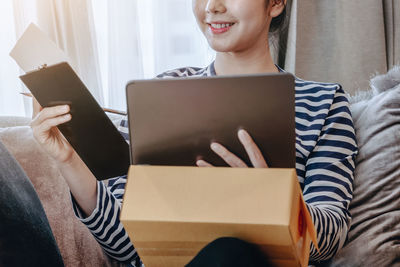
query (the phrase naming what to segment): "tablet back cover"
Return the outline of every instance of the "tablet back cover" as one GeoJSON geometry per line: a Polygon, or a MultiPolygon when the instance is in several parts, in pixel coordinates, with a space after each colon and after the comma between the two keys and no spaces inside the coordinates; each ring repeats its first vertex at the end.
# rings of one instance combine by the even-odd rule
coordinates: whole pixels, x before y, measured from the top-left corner
{"type": "Polygon", "coordinates": [[[67,62],[64,62],[22,75],[20,78],[29,89],[38,101],[41,106],[45,107],[63,104],[70,104],[71,110],[72,120],[58,127],[62,133],[98,180],[102,180],[122,175],[126,175],[130,164],[129,146],[122,136],[83,83],[67,62]]]}
{"type": "Polygon", "coordinates": [[[273,168],[292,168],[296,167],[295,104],[295,81],[293,75],[286,73],[278,74],[262,74],[235,76],[203,77],[172,79],[137,80],[130,82],[127,86],[127,97],[131,146],[131,157],[133,165],[196,166],[196,159],[202,158],[215,166],[229,166],[219,156],[210,149],[210,142],[217,142],[224,145],[228,150],[241,158],[248,166],[252,165],[247,153],[237,137],[237,131],[242,128],[248,131],[261,151],[269,166],[273,168]]]}

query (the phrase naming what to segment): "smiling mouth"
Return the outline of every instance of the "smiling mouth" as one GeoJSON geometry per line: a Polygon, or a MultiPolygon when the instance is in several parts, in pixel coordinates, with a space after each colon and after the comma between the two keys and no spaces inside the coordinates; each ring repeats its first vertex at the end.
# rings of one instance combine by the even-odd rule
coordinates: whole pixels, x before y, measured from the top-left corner
{"type": "Polygon", "coordinates": [[[215,34],[219,34],[227,32],[235,23],[208,23],[210,30],[215,34]]]}
{"type": "Polygon", "coordinates": [[[234,25],[234,23],[211,23],[213,24],[208,24],[212,27],[216,29],[227,28],[228,28],[234,25]]]}

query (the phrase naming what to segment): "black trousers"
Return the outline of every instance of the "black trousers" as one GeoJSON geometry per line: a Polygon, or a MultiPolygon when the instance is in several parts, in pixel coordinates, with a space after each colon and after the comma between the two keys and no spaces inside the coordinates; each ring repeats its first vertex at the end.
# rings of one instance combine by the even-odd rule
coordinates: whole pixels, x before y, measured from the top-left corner
{"type": "Polygon", "coordinates": [[[64,266],[62,258],[41,203],[33,186],[18,163],[9,153],[0,141],[0,266],[11,266],[15,267],[24,266],[53,266],[55,267],[64,266]]]}
{"type": "Polygon", "coordinates": [[[203,266],[212,267],[253,267],[270,266],[268,261],[260,250],[254,245],[239,239],[226,237],[227,238],[220,238],[212,242],[202,249],[194,259],[190,263],[185,266],[190,267],[205,267],[203,266]]]}

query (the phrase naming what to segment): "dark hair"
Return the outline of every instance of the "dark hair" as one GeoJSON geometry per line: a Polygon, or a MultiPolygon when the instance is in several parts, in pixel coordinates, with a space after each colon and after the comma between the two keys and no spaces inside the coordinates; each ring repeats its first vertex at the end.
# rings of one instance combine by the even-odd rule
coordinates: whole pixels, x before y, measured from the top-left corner
{"type": "MultiPolygon", "coordinates": [[[[285,3],[285,7],[284,9],[280,15],[272,19],[270,27],[270,33],[276,33],[286,26],[287,18],[287,7],[285,3]]],[[[270,1],[285,1],[283,0],[266,0],[266,4],[268,5],[270,1]]]]}

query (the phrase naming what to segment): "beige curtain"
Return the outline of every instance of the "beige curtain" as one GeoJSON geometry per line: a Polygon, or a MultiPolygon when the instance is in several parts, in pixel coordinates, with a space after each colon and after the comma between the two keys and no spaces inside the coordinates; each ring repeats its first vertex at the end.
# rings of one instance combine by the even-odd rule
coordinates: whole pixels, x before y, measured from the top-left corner
{"type": "Polygon", "coordinates": [[[387,53],[387,61],[389,69],[396,65],[400,65],[400,0],[384,0],[384,6],[383,4],[384,9],[386,33],[387,53]]]}
{"type": "Polygon", "coordinates": [[[280,57],[280,63],[289,71],[293,72],[299,77],[305,79],[326,82],[340,82],[346,91],[352,94],[359,90],[368,90],[370,77],[378,73],[384,73],[395,64],[400,64],[400,0],[292,0],[291,7],[289,33],[285,40],[286,52],[284,58],[280,57]]]}
{"type": "Polygon", "coordinates": [[[100,104],[103,104],[103,97],[101,83],[100,67],[99,66],[94,23],[91,4],[91,0],[36,0],[37,20],[39,27],[43,30],[56,42],[59,47],[65,51],[69,58],[73,68],[77,71],[83,81],[100,104]]]}

